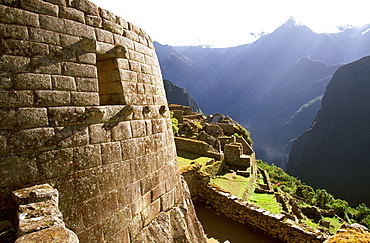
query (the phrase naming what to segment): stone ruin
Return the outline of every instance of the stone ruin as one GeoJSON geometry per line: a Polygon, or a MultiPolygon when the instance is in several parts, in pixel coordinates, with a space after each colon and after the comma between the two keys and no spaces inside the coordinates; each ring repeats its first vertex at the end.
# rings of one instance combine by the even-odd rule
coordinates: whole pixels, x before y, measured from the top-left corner
{"type": "Polygon", "coordinates": [[[0,154],[0,202],[1,222],[11,220],[16,228],[16,206],[11,196],[13,191],[28,187],[47,183],[59,191],[59,207],[66,227],[76,233],[80,242],[205,242],[203,230],[196,217],[186,186],[182,181],[178,170],[175,147],[160,68],[150,37],[140,28],[86,0],[0,0],[0,7],[0,154]]]}
{"type": "Polygon", "coordinates": [[[250,144],[241,136],[236,137],[234,133],[237,133],[234,122],[229,118],[218,113],[209,116],[205,118],[200,114],[195,113],[191,111],[191,107],[172,104],[169,106],[170,110],[179,123],[179,136],[175,137],[177,149],[186,151],[205,156],[213,157],[218,160],[222,160],[227,166],[232,167],[237,170],[245,170],[255,163],[255,153],[250,144]]]}

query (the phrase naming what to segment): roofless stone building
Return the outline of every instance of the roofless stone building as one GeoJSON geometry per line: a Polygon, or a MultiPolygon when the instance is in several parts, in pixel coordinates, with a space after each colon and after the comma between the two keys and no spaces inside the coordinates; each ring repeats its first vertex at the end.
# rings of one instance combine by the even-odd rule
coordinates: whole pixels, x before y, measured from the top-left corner
{"type": "Polygon", "coordinates": [[[11,218],[15,211],[14,203],[11,198],[11,192],[21,188],[47,183],[59,191],[59,206],[67,227],[75,232],[81,242],[205,242],[202,228],[197,219],[188,193],[178,171],[175,147],[161,73],[151,39],[143,30],[86,0],[0,0],[0,159],[0,211],[4,218],[11,218]]]}

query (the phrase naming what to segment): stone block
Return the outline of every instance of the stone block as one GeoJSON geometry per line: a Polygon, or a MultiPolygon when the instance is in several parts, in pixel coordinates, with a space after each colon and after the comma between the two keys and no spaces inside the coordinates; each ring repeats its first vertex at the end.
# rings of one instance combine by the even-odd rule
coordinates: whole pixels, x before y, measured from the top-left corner
{"type": "Polygon", "coordinates": [[[7,139],[8,135],[8,131],[0,131],[0,156],[4,156],[9,154],[8,144],[7,139]]]}
{"type": "Polygon", "coordinates": [[[117,59],[116,65],[117,63],[117,68],[121,69],[128,70],[130,69],[130,65],[128,60],[124,58],[117,58],[116,61],[117,59]]]}
{"type": "Polygon", "coordinates": [[[66,149],[46,151],[38,154],[37,159],[37,163],[39,176],[42,180],[58,177],[62,177],[74,171],[73,164],[73,149],[69,148],[71,149],[66,149]]]}
{"type": "Polygon", "coordinates": [[[127,227],[123,228],[121,228],[120,232],[117,233],[111,237],[107,239],[107,242],[111,243],[116,242],[130,242],[130,237],[129,228],[127,227]]]}
{"type": "Polygon", "coordinates": [[[59,6],[66,6],[66,0],[44,0],[47,2],[54,3],[52,4],[57,4],[59,6]]]}
{"type": "MultiPolygon", "coordinates": [[[[89,129],[90,141],[92,144],[99,143],[103,143],[110,142],[111,140],[111,132],[110,127],[105,125],[106,124],[91,124],[93,125],[89,125],[89,129]]],[[[103,164],[104,162],[104,156],[109,156],[108,154],[104,155],[104,150],[102,147],[103,151],[103,164]]]]}
{"type": "Polygon", "coordinates": [[[49,47],[50,53],[49,58],[59,62],[66,61],[70,62],[74,62],[78,59],[76,59],[77,54],[77,50],[76,50],[72,48],[64,48],[60,46],[51,46],[49,47]]]}
{"type": "Polygon", "coordinates": [[[102,20],[102,25],[103,29],[107,30],[116,34],[121,35],[123,34],[123,27],[116,23],[115,22],[103,19],[102,20]]]}
{"type": "Polygon", "coordinates": [[[92,15],[85,15],[85,20],[86,24],[94,27],[101,28],[102,26],[102,19],[100,17],[92,15]]]}
{"type": "Polygon", "coordinates": [[[113,33],[105,30],[99,29],[96,28],[95,31],[97,40],[100,41],[107,43],[114,44],[113,33]]]}
{"type": "Polygon", "coordinates": [[[0,187],[17,187],[19,188],[33,181],[38,180],[38,171],[35,159],[30,159],[25,156],[8,156],[6,157],[0,157],[0,165],[2,169],[0,171],[0,176],[2,179],[0,182],[0,187]]]}
{"type": "Polygon", "coordinates": [[[160,197],[161,205],[161,211],[167,211],[173,207],[175,203],[175,189],[173,189],[164,194],[160,197]]]}
{"type": "Polygon", "coordinates": [[[27,26],[38,27],[40,26],[39,17],[39,15],[34,13],[16,8],[4,6],[5,5],[1,5],[0,8],[0,18],[2,22],[15,24],[27,26]]]}
{"type": "Polygon", "coordinates": [[[81,11],[74,8],[66,7],[60,7],[59,17],[64,18],[75,21],[82,23],[85,23],[84,13],[81,11]]]}
{"type": "Polygon", "coordinates": [[[52,227],[53,226],[57,226],[64,227],[64,223],[62,219],[62,215],[59,210],[57,204],[54,200],[48,200],[40,202],[27,204],[28,205],[20,205],[18,209],[18,218],[21,219],[18,226],[18,230],[17,235],[20,236],[37,231],[52,227]]]}
{"type": "Polygon", "coordinates": [[[104,242],[104,238],[102,230],[102,226],[101,223],[96,223],[98,224],[93,225],[87,229],[78,233],[77,235],[81,243],[82,242],[104,242]]]}
{"type": "MultiPolygon", "coordinates": [[[[93,168],[89,169],[77,172],[74,175],[74,183],[75,189],[77,194],[76,195],[75,201],[79,202],[83,202],[91,199],[99,197],[101,194],[99,186],[98,176],[97,176],[100,172],[101,174],[100,168],[93,168]]],[[[100,203],[100,208],[101,206],[101,201],[100,203]]]]}
{"type": "Polygon", "coordinates": [[[26,26],[22,26],[6,24],[0,24],[0,37],[5,38],[17,39],[26,40],[29,38],[28,31],[26,26]]]}
{"type": "Polygon", "coordinates": [[[112,44],[101,42],[97,42],[96,48],[96,52],[99,54],[107,55],[112,57],[116,56],[116,54],[115,50],[116,46],[112,44]]]}
{"type": "Polygon", "coordinates": [[[141,217],[141,214],[139,214],[134,217],[130,223],[129,227],[129,231],[130,233],[131,239],[135,239],[136,235],[140,232],[143,227],[143,221],[141,217]]]}
{"type": "Polygon", "coordinates": [[[99,173],[98,177],[100,190],[102,194],[104,193],[108,193],[116,190],[117,188],[117,181],[119,180],[118,175],[117,164],[108,164],[110,165],[105,165],[101,167],[101,173],[99,173]]]}
{"type": "Polygon", "coordinates": [[[48,121],[47,110],[46,108],[19,108],[17,114],[17,123],[19,127],[24,128],[29,128],[44,127],[48,125],[48,121]]]}
{"type": "MultiPolygon", "coordinates": [[[[149,160],[144,156],[139,156],[144,153],[140,150],[140,153],[136,159],[136,163],[132,163],[130,164],[131,168],[130,169],[132,173],[133,180],[139,180],[147,176],[150,172],[149,160]]],[[[136,149],[141,149],[140,148],[140,146],[137,146],[136,149]]]]}
{"type": "Polygon", "coordinates": [[[65,19],[64,20],[64,24],[65,28],[63,32],[60,33],[63,33],[68,34],[80,37],[82,37],[90,39],[95,40],[95,32],[93,27],[80,23],[71,20],[65,19]]]}
{"type": "Polygon", "coordinates": [[[159,184],[159,180],[158,173],[153,173],[149,174],[149,172],[146,173],[150,175],[148,175],[141,180],[141,194],[144,195],[149,192],[153,190],[153,188],[154,188],[159,184]]]}
{"type": "Polygon", "coordinates": [[[76,172],[78,170],[82,170],[90,168],[97,167],[102,165],[101,152],[101,150],[100,145],[88,145],[79,147],[73,149],[73,159],[76,172]]]}
{"type": "Polygon", "coordinates": [[[74,36],[64,34],[60,34],[60,42],[62,47],[72,47],[76,46],[81,42],[81,38],[74,36]]]}
{"type": "Polygon", "coordinates": [[[83,146],[89,144],[88,126],[81,125],[79,126],[71,126],[61,127],[55,128],[55,135],[47,144],[53,145],[62,148],[70,147],[83,146]]]}
{"type": "Polygon", "coordinates": [[[58,126],[73,125],[84,124],[86,119],[85,108],[83,107],[52,107],[48,108],[49,121],[51,126],[58,126]]]}
{"type": "Polygon", "coordinates": [[[138,84],[134,82],[122,81],[124,82],[120,82],[120,86],[122,87],[124,93],[131,93],[133,94],[137,93],[138,87],[137,89],[138,84]]]}
{"type": "Polygon", "coordinates": [[[156,119],[152,120],[152,122],[153,134],[162,133],[166,132],[167,130],[166,120],[164,119],[156,119]]]}
{"type": "Polygon", "coordinates": [[[105,143],[101,145],[102,147],[102,160],[103,164],[108,164],[122,161],[122,156],[121,147],[119,142],[112,142],[110,143],[105,143]]]}
{"type": "Polygon", "coordinates": [[[19,131],[15,131],[10,138],[9,144],[12,154],[16,154],[33,153],[39,151],[41,151],[53,146],[47,143],[54,137],[55,133],[53,128],[44,128],[40,128],[28,129],[19,131]]]}
{"type": "Polygon", "coordinates": [[[72,91],[76,90],[75,78],[69,76],[53,75],[52,74],[51,78],[52,85],[54,90],[59,90],[72,91]]]}
{"type": "Polygon", "coordinates": [[[78,61],[78,62],[87,64],[91,64],[95,65],[96,63],[96,54],[94,53],[81,53],[80,55],[79,53],[77,57],[78,61]]]}
{"type": "Polygon", "coordinates": [[[121,141],[126,140],[132,138],[132,133],[131,126],[129,121],[122,121],[124,122],[119,122],[117,125],[112,128],[112,141],[121,141]]]}
{"type": "Polygon", "coordinates": [[[113,213],[118,211],[118,204],[117,193],[116,191],[112,191],[103,195],[102,196],[101,206],[102,210],[102,217],[105,218],[113,214],[113,213]]]}
{"type": "Polygon", "coordinates": [[[116,23],[122,26],[123,28],[127,30],[128,28],[128,22],[126,20],[119,16],[116,16],[116,23]]]}
{"type": "MultiPolygon", "coordinates": [[[[102,224],[103,228],[104,238],[107,239],[112,237],[121,231],[125,228],[127,229],[128,224],[128,220],[124,217],[126,216],[122,210],[110,216],[103,220],[102,224]]],[[[116,241],[119,242],[129,242],[127,241],[116,241]]]]}
{"type": "Polygon", "coordinates": [[[72,231],[62,226],[57,225],[59,226],[55,226],[38,231],[22,236],[14,242],[19,243],[40,242],[41,241],[45,243],[48,242],[55,242],[55,239],[58,239],[59,242],[63,242],[76,243],[80,242],[76,234],[72,231]]]}
{"type": "Polygon", "coordinates": [[[128,38],[132,40],[133,41],[137,42],[139,41],[139,37],[138,34],[132,31],[126,30],[125,29],[123,35],[128,38]]]}
{"type": "Polygon", "coordinates": [[[62,67],[63,71],[63,75],[76,77],[93,78],[97,78],[97,70],[95,66],[94,65],[82,64],[69,62],[65,62],[62,67]]]}
{"type": "Polygon", "coordinates": [[[71,104],[75,106],[95,106],[100,104],[99,99],[99,94],[96,92],[71,92],[71,104]]]}
{"type": "Polygon", "coordinates": [[[142,214],[142,218],[144,223],[144,226],[148,225],[158,214],[160,211],[161,206],[160,201],[161,200],[157,200],[153,202],[150,205],[144,209],[141,214],[142,214]]]}
{"type": "MultiPolygon", "coordinates": [[[[15,109],[8,109],[4,108],[6,109],[0,109],[0,125],[2,129],[11,129],[15,128],[17,124],[16,111],[15,109]]],[[[1,97],[1,92],[0,95],[1,97]]]]}
{"type": "Polygon", "coordinates": [[[131,121],[131,126],[132,134],[134,138],[146,136],[146,124],[144,120],[133,120],[135,121],[131,121]]]}
{"type": "Polygon", "coordinates": [[[131,50],[129,50],[129,55],[130,59],[141,63],[145,63],[145,55],[141,53],[131,50]]]}
{"type": "Polygon", "coordinates": [[[47,74],[40,74],[26,73],[23,73],[19,74],[15,74],[13,78],[14,88],[19,89],[27,89],[34,90],[38,89],[43,90],[51,89],[52,87],[51,80],[51,76],[47,74]]]}
{"type": "Polygon", "coordinates": [[[94,78],[78,78],[77,76],[76,81],[77,91],[92,92],[97,92],[99,91],[98,86],[98,79],[94,78]]]}
{"type": "Polygon", "coordinates": [[[91,15],[98,16],[99,13],[98,8],[96,4],[87,0],[71,0],[71,6],[72,6],[86,13],[91,15]]]}
{"type": "MultiPolygon", "coordinates": [[[[137,143],[136,139],[131,139],[127,140],[121,141],[121,146],[122,156],[123,160],[125,160],[138,157],[139,156],[141,152],[137,143]]],[[[134,171],[133,172],[134,174],[134,171]]]]}
{"type": "Polygon", "coordinates": [[[60,62],[56,60],[54,60],[43,58],[39,58],[35,59],[32,59],[30,64],[34,71],[34,72],[38,73],[53,74],[60,75],[62,71],[62,66],[60,62]]]}
{"type": "Polygon", "coordinates": [[[35,91],[35,102],[36,106],[43,107],[64,106],[70,105],[71,103],[71,97],[70,92],[65,91],[45,90],[39,90],[35,91]]]}
{"type": "Polygon", "coordinates": [[[0,71],[20,72],[26,72],[31,70],[31,66],[30,65],[31,59],[28,57],[16,56],[6,55],[2,55],[0,58],[0,71]]]}
{"type": "Polygon", "coordinates": [[[134,49],[134,42],[132,40],[121,35],[113,34],[114,42],[115,45],[118,45],[127,47],[129,49],[134,49]]]}
{"type": "Polygon", "coordinates": [[[43,30],[44,29],[61,33],[65,33],[66,32],[65,28],[65,24],[64,19],[50,16],[46,15],[40,15],[40,26],[43,30]]]}
{"type": "Polygon", "coordinates": [[[52,31],[44,30],[43,29],[30,27],[29,30],[29,37],[31,41],[55,45],[59,45],[60,43],[60,37],[58,33],[52,31]]]}
{"type": "Polygon", "coordinates": [[[48,200],[53,200],[54,202],[58,202],[58,192],[57,190],[52,188],[49,184],[41,184],[43,185],[38,185],[26,188],[19,189],[15,191],[12,192],[12,196],[14,201],[17,205],[17,206],[40,202],[48,200]]]}
{"type": "Polygon", "coordinates": [[[58,6],[44,1],[38,0],[20,0],[20,6],[25,9],[38,13],[43,14],[54,16],[58,16],[58,12],[59,10],[58,6]]]}
{"type": "Polygon", "coordinates": [[[0,72],[0,88],[12,88],[13,86],[12,78],[11,77],[11,73],[9,72],[0,72]]]}
{"type": "Polygon", "coordinates": [[[49,54],[49,49],[48,45],[41,43],[37,43],[21,40],[8,39],[5,39],[1,40],[2,47],[2,51],[4,54],[15,55],[31,57],[41,57],[48,56],[49,54]]]}
{"type": "Polygon", "coordinates": [[[105,19],[107,20],[114,21],[115,23],[116,19],[116,16],[112,13],[107,10],[100,8],[99,7],[100,12],[100,16],[105,19]]]}
{"type": "Polygon", "coordinates": [[[139,214],[147,207],[151,204],[151,195],[148,193],[141,197],[136,201],[132,204],[132,214],[135,215],[139,214]]]}
{"type": "Polygon", "coordinates": [[[103,219],[101,213],[101,197],[98,197],[85,201],[78,206],[79,207],[78,211],[82,216],[83,223],[85,227],[90,227],[103,219]]]}
{"type": "Polygon", "coordinates": [[[122,209],[130,206],[133,201],[132,200],[131,192],[132,190],[132,185],[126,185],[128,186],[117,188],[117,190],[118,204],[120,209],[122,209]]]}

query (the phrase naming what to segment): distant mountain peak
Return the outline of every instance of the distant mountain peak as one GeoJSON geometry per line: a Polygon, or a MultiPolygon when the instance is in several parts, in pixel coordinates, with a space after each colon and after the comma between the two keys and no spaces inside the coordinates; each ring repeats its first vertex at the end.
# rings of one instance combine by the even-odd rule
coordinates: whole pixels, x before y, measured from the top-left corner
{"type": "Polygon", "coordinates": [[[299,25],[291,15],[290,17],[284,25],[283,23],[283,26],[288,27],[300,26],[299,25]]]}

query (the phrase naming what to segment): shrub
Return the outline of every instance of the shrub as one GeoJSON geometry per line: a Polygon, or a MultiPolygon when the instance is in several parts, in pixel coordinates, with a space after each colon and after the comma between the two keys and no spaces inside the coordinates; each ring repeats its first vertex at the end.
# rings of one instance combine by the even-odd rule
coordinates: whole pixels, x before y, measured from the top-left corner
{"type": "Polygon", "coordinates": [[[170,112],[170,118],[171,120],[173,133],[176,134],[179,132],[178,121],[177,119],[173,117],[174,113],[175,112],[170,112]]]}

